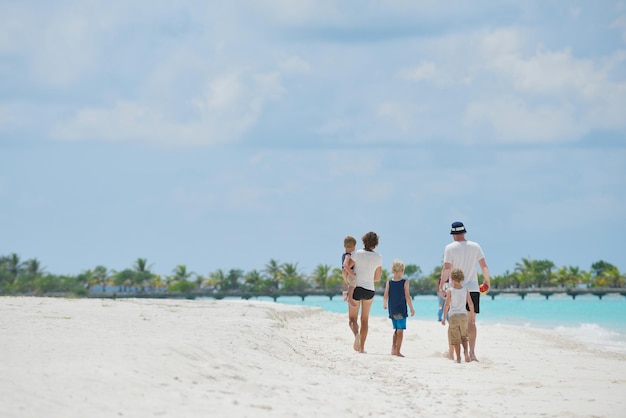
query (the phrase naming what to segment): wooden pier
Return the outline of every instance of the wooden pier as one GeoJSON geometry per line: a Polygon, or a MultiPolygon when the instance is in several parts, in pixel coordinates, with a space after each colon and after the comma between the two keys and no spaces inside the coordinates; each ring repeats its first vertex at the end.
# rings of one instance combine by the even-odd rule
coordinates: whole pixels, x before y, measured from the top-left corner
{"type": "Polygon", "coordinates": [[[485,295],[482,297],[489,296],[493,299],[499,295],[518,295],[523,299],[528,295],[534,294],[543,296],[547,299],[553,295],[565,294],[572,297],[574,299],[580,295],[591,295],[596,296],[600,299],[609,294],[620,295],[626,297],[626,289],[624,288],[583,289],[579,288],[570,289],[564,288],[529,288],[527,289],[495,289],[491,290],[485,295]]]}
{"type": "MultiPolygon", "coordinates": [[[[342,298],[342,292],[322,290],[310,290],[295,292],[244,292],[234,291],[224,292],[209,290],[199,290],[185,293],[161,292],[93,292],[87,295],[91,298],[158,298],[187,299],[210,298],[218,300],[228,298],[250,299],[255,298],[271,298],[275,302],[282,297],[300,297],[302,301],[311,296],[327,296],[331,301],[336,297],[342,298]]],[[[553,295],[561,295],[565,294],[575,299],[580,295],[593,295],[601,299],[606,295],[620,295],[626,298],[626,288],[581,289],[553,288],[527,288],[525,289],[493,289],[481,297],[491,297],[493,301],[496,296],[503,295],[521,296],[522,300],[528,295],[540,295],[548,299],[553,295]]],[[[410,292],[413,299],[417,296],[436,296],[435,291],[427,292],[410,292]]],[[[379,289],[376,294],[382,297],[383,291],[379,289]]]]}

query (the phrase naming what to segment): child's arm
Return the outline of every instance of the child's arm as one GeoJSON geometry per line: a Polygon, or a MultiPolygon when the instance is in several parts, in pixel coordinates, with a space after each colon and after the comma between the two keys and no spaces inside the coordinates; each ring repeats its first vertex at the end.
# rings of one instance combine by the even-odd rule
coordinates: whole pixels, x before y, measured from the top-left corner
{"type": "Polygon", "coordinates": [[[389,292],[389,282],[387,282],[385,286],[385,289],[383,297],[383,309],[387,309],[388,300],[389,292]]]}
{"type": "Polygon", "coordinates": [[[405,298],[409,307],[410,307],[411,316],[414,316],[415,312],[413,307],[412,300],[410,293],[410,287],[409,280],[405,280],[405,286],[404,284],[405,294],[405,298]]]}
{"type": "Polygon", "coordinates": [[[469,291],[466,291],[466,297],[467,303],[470,309],[469,314],[470,312],[470,323],[475,323],[475,314],[473,302],[469,291]]]}
{"type": "Polygon", "coordinates": [[[449,288],[446,292],[446,301],[443,314],[442,317],[442,325],[446,325],[446,319],[450,308],[451,300],[451,291],[449,288]]]}

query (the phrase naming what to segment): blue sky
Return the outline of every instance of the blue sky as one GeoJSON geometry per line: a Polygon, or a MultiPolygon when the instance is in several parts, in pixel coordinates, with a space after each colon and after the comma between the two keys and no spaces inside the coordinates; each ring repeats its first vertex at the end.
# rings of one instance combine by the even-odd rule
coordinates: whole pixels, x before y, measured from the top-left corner
{"type": "Polygon", "coordinates": [[[577,266],[587,271],[594,261],[605,260],[626,271],[622,233],[626,220],[626,1],[382,1],[244,0],[229,2],[203,1],[4,1],[0,2],[0,255],[16,253],[23,259],[36,258],[53,274],[75,274],[101,264],[118,271],[131,266],[138,257],[147,258],[154,272],[168,275],[179,263],[202,276],[219,269],[261,270],[271,259],[295,264],[307,275],[319,264],[340,265],[343,236],[378,232],[385,269],[397,257],[430,273],[441,261],[452,221],[464,221],[470,238],[481,243],[492,274],[503,274],[523,258],[552,260],[557,266],[577,266]]]}

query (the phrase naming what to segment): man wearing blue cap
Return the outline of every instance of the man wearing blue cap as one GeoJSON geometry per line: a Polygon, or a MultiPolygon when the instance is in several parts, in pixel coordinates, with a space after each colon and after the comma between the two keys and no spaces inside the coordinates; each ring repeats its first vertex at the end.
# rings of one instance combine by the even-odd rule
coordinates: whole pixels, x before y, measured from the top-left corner
{"type": "MultiPolygon", "coordinates": [[[[452,222],[450,234],[453,236],[454,241],[446,246],[444,252],[444,264],[439,281],[440,285],[439,291],[441,295],[443,291],[442,285],[447,281],[453,268],[458,268],[463,271],[465,278],[463,282],[463,287],[468,289],[473,302],[475,314],[479,313],[480,290],[476,266],[478,264],[481,269],[484,281],[483,284],[487,290],[490,286],[490,281],[489,272],[482,249],[478,243],[471,241],[465,239],[466,228],[462,222],[452,222]]],[[[478,361],[475,355],[475,348],[477,333],[475,322],[468,322],[469,352],[471,361],[478,361]]]]}

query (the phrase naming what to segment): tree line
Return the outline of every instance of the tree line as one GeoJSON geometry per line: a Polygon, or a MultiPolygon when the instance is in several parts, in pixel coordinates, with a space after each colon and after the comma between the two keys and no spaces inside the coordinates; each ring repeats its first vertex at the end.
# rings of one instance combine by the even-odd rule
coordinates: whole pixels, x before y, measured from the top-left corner
{"type": "MultiPolygon", "coordinates": [[[[320,264],[308,275],[298,267],[298,263],[281,263],[273,258],[261,269],[256,269],[246,272],[236,268],[226,271],[219,269],[204,275],[190,271],[186,265],[177,265],[169,275],[155,274],[146,258],[139,258],[128,268],[118,271],[99,265],[75,275],[58,275],[47,272],[39,260],[33,258],[22,261],[18,253],[0,256],[0,294],[17,295],[73,294],[79,296],[107,292],[176,293],[205,292],[267,294],[307,292],[312,290],[339,293],[344,286],[341,268],[320,264]]],[[[491,277],[492,289],[518,289],[555,287],[566,288],[622,288],[626,286],[626,278],[616,266],[601,260],[592,264],[590,270],[583,270],[578,267],[568,266],[557,268],[552,261],[523,258],[515,266],[512,272],[507,270],[504,274],[491,277]]],[[[410,281],[412,292],[435,294],[442,266],[436,266],[430,274],[424,274],[419,266],[407,263],[404,276],[410,281]]],[[[384,268],[380,284],[381,288],[393,276],[384,268]]]]}

